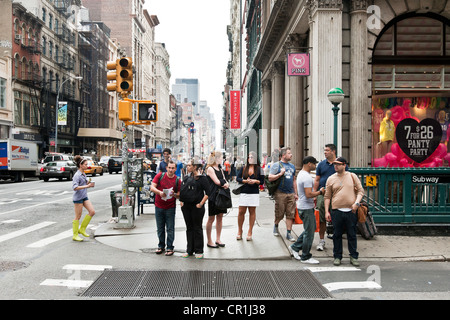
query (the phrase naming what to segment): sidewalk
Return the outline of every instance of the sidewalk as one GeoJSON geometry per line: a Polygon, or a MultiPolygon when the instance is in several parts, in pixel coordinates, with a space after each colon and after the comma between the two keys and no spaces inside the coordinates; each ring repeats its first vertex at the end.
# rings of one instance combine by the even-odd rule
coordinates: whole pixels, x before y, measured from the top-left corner
{"type": "MultiPolygon", "coordinates": [[[[243,240],[236,241],[237,227],[238,205],[239,196],[233,195],[233,207],[223,219],[223,226],[221,240],[227,246],[217,249],[206,247],[206,241],[205,224],[207,220],[207,207],[203,226],[205,238],[204,259],[210,259],[239,260],[237,259],[272,260],[292,259],[286,246],[293,244],[285,239],[286,227],[283,220],[279,227],[281,236],[277,237],[272,235],[274,202],[268,198],[266,192],[260,192],[260,206],[256,211],[256,221],[253,231],[253,241],[246,241],[245,236],[248,229],[248,212],[244,226],[243,240]]],[[[377,235],[373,240],[366,240],[358,235],[359,261],[450,261],[450,246],[448,246],[449,237],[397,236],[377,235]]],[[[143,214],[136,217],[134,229],[114,229],[115,223],[106,223],[98,227],[95,231],[96,240],[106,245],[124,250],[142,253],[153,253],[157,247],[158,239],[156,233],[156,225],[153,205],[145,205],[143,214]]],[[[179,257],[185,252],[186,246],[185,224],[181,210],[177,201],[175,228],[175,256],[179,257]]],[[[319,234],[316,232],[312,250],[313,257],[320,261],[333,260],[333,246],[332,239],[326,238],[326,247],[324,251],[315,250],[319,240],[319,234]]],[[[303,225],[293,225],[294,239],[303,232],[303,225]]],[[[348,257],[347,242],[343,239],[344,258],[348,257]]],[[[213,240],[215,240],[215,224],[213,224],[213,240]]]]}

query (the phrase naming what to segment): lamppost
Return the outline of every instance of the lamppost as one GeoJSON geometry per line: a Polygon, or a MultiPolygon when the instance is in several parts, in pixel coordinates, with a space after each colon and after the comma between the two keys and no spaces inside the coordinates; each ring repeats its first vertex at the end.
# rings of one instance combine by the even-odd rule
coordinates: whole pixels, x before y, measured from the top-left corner
{"type": "Polygon", "coordinates": [[[338,115],[339,109],[338,105],[343,102],[345,96],[343,90],[339,88],[334,88],[329,91],[329,92],[327,96],[329,100],[333,105],[332,112],[333,110],[334,118],[334,144],[337,148],[338,125],[338,115]]]}
{"type": "MultiPolygon", "coordinates": [[[[55,153],[57,152],[57,148],[58,142],[57,143],[58,137],[58,122],[59,104],[59,97],[60,91],[63,86],[65,82],[66,82],[71,79],[69,78],[63,81],[58,89],[56,101],[56,106],[55,110],[56,115],[55,134],[55,153]]],[[[81,80],[84,78],[80,76],[78,76],[74,78],[77,80],[81,80]]]]}

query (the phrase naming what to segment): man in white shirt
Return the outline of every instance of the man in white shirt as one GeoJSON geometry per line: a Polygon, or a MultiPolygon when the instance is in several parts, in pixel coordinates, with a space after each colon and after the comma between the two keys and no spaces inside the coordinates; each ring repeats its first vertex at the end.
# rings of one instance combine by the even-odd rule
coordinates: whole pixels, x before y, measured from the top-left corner
{"type": "Polygon", "coordinates": [[[324,189],[323,187],[318,191],[312,191],[314,185],[314,181],[310,174],[311,171],[315,170],[318,161],[312,156],[308,156],[303,159],[303,166],[297,177],[297,188],[298,196],[297,207],[299,215],[303,222],[304,232],[300,235],[295,243],[289,246],[289,250],[295,259],[299,260],[304,263],[313,264],[317,264],[320,262],[313,258],[310,252],[314,238],[314,234],[316,227],[316,221],[314,211],[314,197],[324,193],[324,189]],[[302,250],[302,254],[300,258],[299,251],[302,250]]]}

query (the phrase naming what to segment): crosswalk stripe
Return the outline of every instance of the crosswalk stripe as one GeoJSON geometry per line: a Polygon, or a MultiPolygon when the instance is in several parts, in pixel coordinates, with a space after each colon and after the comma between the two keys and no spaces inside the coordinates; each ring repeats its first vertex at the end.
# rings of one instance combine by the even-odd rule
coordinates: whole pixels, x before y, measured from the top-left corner
{"type": "Polygon", "coordinates": [[[90,271],[103,271],[106,269],[110,269],[113,267],[109,265],[94,265],[74,264],[69,264],[62,267],[66,270],[71,270],[90,271]]]}
{"type": "Polygon", "coordinates": [[[23,235],[40,229],[56,223],[57,222],[44,222],[37,224],[14,232],[13,232],[0,236],[0,243],[9,240],[23,235]]]}
{"type": "Polygon", "coordinates": [[[373,281],[363,281],[359,282],[355,281],[350,281],[352,282],[335,282],[324,284],[323,285],[329,292],[334,291],[342,289],[381,289],[382,287],[377,282],[373,281]]]}
{"type": "Polygon", "coordinates": [[[27,247],[32,248],[38,248],[43,247],[54,242],[56,242],[69,237],[73,235],[73,230],[71,229],[66,231],[65,231],[55,235],[38,241],[27,245],[27,247]]]}
{"type": "Polygon", "coordinates": [[[314,273],[315,272],[332,272],[351,271],[361,271],[361,269],[354,267],[339,267],[336,266],[332,267],[304,267],[304,269],[307,269],[314,273]]]}

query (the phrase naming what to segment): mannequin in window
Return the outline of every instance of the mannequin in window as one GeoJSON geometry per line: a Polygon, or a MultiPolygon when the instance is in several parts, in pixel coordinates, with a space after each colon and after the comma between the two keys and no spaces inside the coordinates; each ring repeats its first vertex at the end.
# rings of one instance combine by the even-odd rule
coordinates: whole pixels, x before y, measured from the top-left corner
{"type": "Polygon", "coordinates": [[[384,118],[380,124],[380,140],[377,144],[381,147],[380,154],[383,156],[390,151],[391,146],[394,140],[395,134],[395,125],[393,121],[391,119],[392,114],[391,110],[387,110],[384,118]]]}
{"type": "Polygon", "coordinates": [[[449,125],[450,125],[448,120],[447,119],[447,115],[445,111],[444,110],[440,110],[438,114],[438,122],[440,123],[442,130],[442,137],[440,143],[444,143],[447,147],[449,137],[448,133],[449,125]]]}

